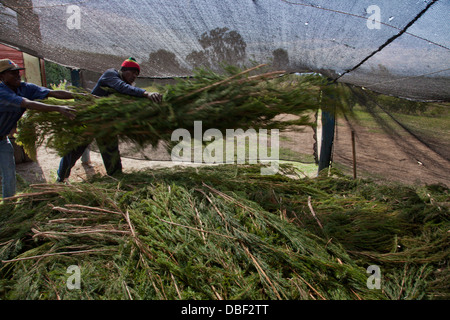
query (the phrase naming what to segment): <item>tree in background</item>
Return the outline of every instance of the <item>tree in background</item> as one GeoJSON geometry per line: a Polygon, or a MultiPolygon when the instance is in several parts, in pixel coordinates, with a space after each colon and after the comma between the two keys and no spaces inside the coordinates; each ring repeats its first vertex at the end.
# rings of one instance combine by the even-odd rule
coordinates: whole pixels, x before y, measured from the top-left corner
{"type": "Polygon", "coordinates": [[[174,76],[184,76],[190,72],[186,68],[182,67],[176,58],[176,55],[172,52],[162,49],[158,50],[158,51],[150,53],[148,63],[145,67],[149,66],[148,67],[148,71],[155,75],[160,76],[167,74],[174,76]]]}
{"type": "Polygon", "coordinates": [[[45,61],[45,69],[47,85],[49,88],[53,85],[59,86],[62,83],[66,82],[70,83],[71,81],[71,76],[70,69],[66,67],[60,65],[49,61],[45,61]]]}
{"type": "Polygon", "coordinates": [[[238,32],[229,30],[228,28],[217,28],[202,34],[199,40],[200,45],[202,46],[203,50],[199,51],[194,51],[187,56],[185,59],[195,67],[204,67],[214,69],[220,68],[220,64],[239,65],[244,62],[246,55],[246,43],[238,32]]]}

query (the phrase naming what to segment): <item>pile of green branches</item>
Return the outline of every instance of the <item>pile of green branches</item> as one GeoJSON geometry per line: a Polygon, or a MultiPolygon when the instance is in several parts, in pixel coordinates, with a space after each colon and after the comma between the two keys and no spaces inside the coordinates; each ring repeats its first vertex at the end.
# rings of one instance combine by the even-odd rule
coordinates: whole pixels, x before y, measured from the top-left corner
{"type": "MultiPolygon", "coordinates": [[[[0,298],[5,299],[244,299],[423,299],[448,298],[449,255],[448,244],[448,189],[441,186],[415,188],[408,186],[379,186],[369,181],[353,180],[336,173],[314,179],[292,179],[283,174],[260,176],[260,166],[224,166],[184,169],[180,168],[164,169],[125,174],[118,179],[107,177],[94,178],[88,183],[33,185],[28,192],[0,205],[0,298]],[[366,268],[370,265],[378,265],[381,270],[381,289],[368,289],[366,268]],[[81,290],[68,290],[67,283],[70,274],[67,270],[73,264],[81,269],[81,290]]],[[[292,167],[282,167],[282,173],[295,173],[292,167]]]]}
{"type": "Polygon", "coordinates": [[[174,130],[181,128],[194,132],[194,121],[202,121],[202,129],[215,128],[224,133],[226,129],[281,129],[295,125],[312,124],[309,115],[321,106],[321,92],[325,87],[328,91],[333,90],[336,96],[324,105],[328,106],[340,104],[343,99],[339,99],[342,89],[339,85],[329,86],[325,78],[315,75],[296,77],[295,81],[280,77],[284,72],[266,72],[264,64],[244,70],[231,66],[225,68],[224,72],[220,74],[204,69],[198,69],[193,77],[159,88],[164,98],[161,104],[154,103],[147,99],[114,93],[108,97],[98,98],[91,95],[78,95],[75,101],[48,99],[45,103],[65,105],[69,104],[77,108],[76,120],[70,120],[57,113],[43,113],[28,111],[19,123],[16,142],[22,145],[31,158],[35,158],[35,148],[44,143],[63,155],[78,146],[91,143],[94,139],[118,136],[124,140],[142,147],[149,145],[155,146],[161,141],[165,141],[168,149],[172,145],[171,136],[174,130]],[[280,120],[279,114],[295,115],[295,120],[280,120]]]}

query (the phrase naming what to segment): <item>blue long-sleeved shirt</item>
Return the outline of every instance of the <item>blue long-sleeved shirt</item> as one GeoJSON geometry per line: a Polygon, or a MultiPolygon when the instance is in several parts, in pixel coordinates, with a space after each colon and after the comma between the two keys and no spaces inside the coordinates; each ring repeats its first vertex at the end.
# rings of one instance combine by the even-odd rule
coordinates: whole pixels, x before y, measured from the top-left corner
{"type": "Polygon", "coordinates": [[[43,87],[41,87],[31,83],[22,82],[16,92],[7,86],[2,82],[0,85],[0,136],[7,136],[15,126],[25,111],[27,109],[20,107],[24,97],[30,100],[44,99],[48,96],[50,89],[43,87]]]}
{"type": "Polygon", "coordinates": [[[102,89],[102,87],[107,87],[115,89],[118,92],[124,94],[141,97],[144,94],[145,90],[131,85],[127,83],[121,79],[118,71],[112,68],[105,71],[98,81],[91,93],[98,96],[107,96],[111,93],[102,89]]]}

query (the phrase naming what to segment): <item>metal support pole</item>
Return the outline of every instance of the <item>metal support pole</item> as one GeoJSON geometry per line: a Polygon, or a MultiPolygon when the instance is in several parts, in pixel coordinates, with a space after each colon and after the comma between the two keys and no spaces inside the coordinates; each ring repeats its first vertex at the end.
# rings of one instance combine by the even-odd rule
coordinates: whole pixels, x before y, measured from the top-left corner
{"type": "Polygon", "coordinates": [[[71,82],[73,86],[79,87],[81,86],[80,77],[80,70],[78,69],[71,69],[71,82]]]}
{"type": "Polygon", "coordinates": [[[85,150],[83,154],[82,155],[81,160],[82,164],[89,164],[90,162],[90,147],[88,146],[85,150]]]}
{"type": "Polygon", "coordinates": [[[335,118],[334,114],[327,111],[322,111],[322,135],[320,153],[319,165],[318,172],[330,166],[332,154],[332,150],[334,138],[335,122],[335,118]]]}
{"type": "MultiPolygon", "coordinates": [[[[80,87],[81,85],[80,69],[71,69],[71,81],[73,86],[80,87]]],[[[90,162],[90,147],[88,146],[84,152],[81,158],[82,164],[89,164],[90,162]]]]}

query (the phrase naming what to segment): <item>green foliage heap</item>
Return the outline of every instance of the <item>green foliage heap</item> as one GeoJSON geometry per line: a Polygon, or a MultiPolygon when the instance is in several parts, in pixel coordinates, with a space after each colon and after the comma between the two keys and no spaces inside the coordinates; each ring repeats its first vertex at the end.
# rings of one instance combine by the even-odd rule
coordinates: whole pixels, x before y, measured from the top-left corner
{"type": "MultiPolygon", "coordinates": [[[[163,140],[170,149],[172,132],[179,128],[187,129],[193,134],[195,121],[202,121],[203,129],[215,128],[224,133],[226,129],[248,128],[281,129],[294,125],[311,124],[307,115],[321,106],[321,90],[329,84],[324,78],[316,75],[303,76],[288,82],[279,77],[281,72],[256,72],[265,67],[261,65],[245,70],[230,66],[225,68],[225,72],[221,74],[200,68],[193,77],[186,80],[180,80],[175,84],[160,88],[165,100],[158,104],[146,99],[115,93],[107,97],[97,98],[89,94],[79,96],[72,102],[50,99],[46,100],[47,103],[63,105],[72,104],[77,110],[76,120],[70,120],[57,113],[42,113],[30,111],[20,120],[16,142],[22,145],[30,157],[34,158],[36,147],[44,143],[62,155],[81,145],[89,144],[96,138],[105,138],[117,136],[139,146],[156,145],[163,140]],[[280,114],[296,115],[294,120],[286,121],[278,119],[280,114]]],[[[332,99],[325,106],[340,104],[340,99],[332,99]]],[[[336,85],[335,93],[339,94],[340,87],[336,85]]]]}
{"type": "Polygon", "coordinates": [[[380,185],[364,180],[353,180],[334,171],[331,176],[320,176],[314,179],[291,179],[295,169],[283,165],[280,175],[260,176],[260,166],[223,165],[214,167],[161,169],[123,175],[117,179],[106,177],[94,178],[88,183],[34,185],[27,193],[0,205],[0,299],[143,299],[162,300],[187,299],[250,299],[254,300],[281,299],[449,299],[449,257],[449,189],[442,186],[415,187],[400,185],[380,185]],[[369,275],[366,270],[369,265],[379,265],[382,277],[380,289],[368,289],[367,284],[369,275]],[[81,269],[81,290],[69,290],[66,284],[70,275],[66,270],[73,264],[81,269]]]}

